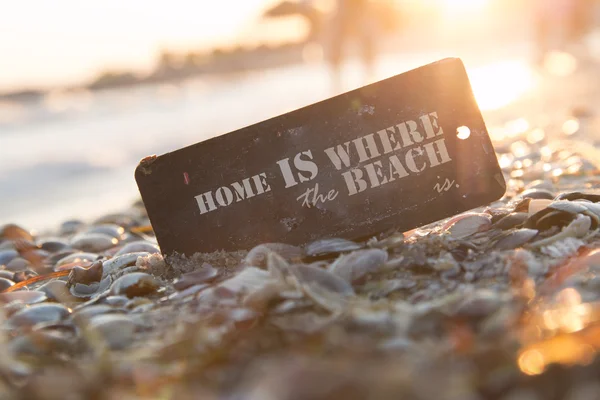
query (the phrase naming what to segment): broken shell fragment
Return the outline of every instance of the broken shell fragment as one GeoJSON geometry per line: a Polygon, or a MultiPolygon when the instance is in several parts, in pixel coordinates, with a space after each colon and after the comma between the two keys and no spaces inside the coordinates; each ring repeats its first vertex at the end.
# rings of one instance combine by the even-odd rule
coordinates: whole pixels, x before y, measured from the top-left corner
{"type": "Polygon", "coordinates": [[[460,239],[467,237],[479,232],[485,231],[490,229],[492,225],[491,221],[491,217],[489,214],[481,213],[468,213],[460,215],[449,220],[445,225],[443,229],[449,232],[449,233],[453,238],[460,239]]]}
{"type": "Polygon", "coordinates": [[[218,270],[211,265],[207,263],[203,263],[203,265],[198,269],[194,271],[184,274],[174,282],[174,288],[177,290],[184,290],[189,287],[199,284],[211,281],[218,276],[218,270]]]}
{"type": "Polygon", "coordinates": [[[594,203],[600,202],[600,194],[589,193],[575,192],[566,192],[568,193],[563,193],[557,196],[554,200],[567,200],[571,201],[578,200],[585,200],[590,201],[594,203]]]}
{"type": "Polygon", "coordinates": [[[496,243],[493,248],[499,250],[507,250],[516,248],[520,247],[534,238],[540,231],[533,229],[519,229],[508,233],[499,239],[496,243]]]}
{"type": "Polygon", "coordinates": [[[315,285],[323,288],[326,290],[344,295],[353,295],[354,291],[348,282],[337,276],[327,270],[307,265],[299,264],[301,265],[293,265],[290,267],[290,271],[296,280],[299,289],[306,285],[315,285]]]}
{"type": "Polygon", "coordinates": [[[386,251],[379,249],[366,249],[364,250],[359,250],[348,254],[342,255],[333,263],[329,266],[328,270],[348,282],[354,282],[362,278],[369,273],[377,272],[382,265],[388,260],[388,254],[386,251]]]}
{"type": "Polygon", "coordinates": [[[267,265],[268,254],[274,252],[276,253],[288,262],[293,262],[300,261],[304,255],[304,251],[299,247],[281,243],[267,243],[256,246],[250,250],[244,261],[248,265],[265,268],[267,265]]]}
{"type": "Polygon", "coordinates": [[[44,303],[42,304],[36,304],[25,308],[12,315],[5,323],[5,327],[10,328],[24,328],[31,327],[40,322],[57,322],[70,314],[70,310],[61,304],[51,303],[44,303]]]}
{"type": "Polygon", "coordinates": [[[493,224],[493,228],[497,229],[506,230],[511,229],[517,227],[525,222],[529,215],[528,213],[515,212],[507,215],[503,217],[493,224]]]}
{"type": "Polygon", "coordinates": [[[9,303],[14,301],[18,301],[27,304],[33,304],[40,303],[46,300],[47,296],[43,292],[39,291],[25,291],[21,290],[23,291],[18,291],[6,293],[0,293],[0,303],[9,303]]]}
{"type": "Polygon", "coordinates": [[[130,298],[141,296],[143,296],[154,293],[160,286],[159,282],[152,276],[145,273],[137,272],[124,275],[116,280],[111,286],[111,294],[116,295],[125,295],[130,298]]]}
{"type": "Polygon", "coordinates": [[[360,249],[362,247],[360,245],[354,242],[345,239],[337,238],[333,238],[329,239],[324,239],[313,242],[309,244],[306,248],[306,254],[311,257],[318,257],[330,255],[336,255],[343,252],[351,251],[360,249]]]}

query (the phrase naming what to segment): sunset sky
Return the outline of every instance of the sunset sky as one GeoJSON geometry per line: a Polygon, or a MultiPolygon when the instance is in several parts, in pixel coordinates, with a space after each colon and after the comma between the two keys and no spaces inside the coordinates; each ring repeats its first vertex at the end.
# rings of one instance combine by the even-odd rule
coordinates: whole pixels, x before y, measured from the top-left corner
{"type": "Polygon", "coordinates": [[[182,50],[232,42],[246,27],[250,25],[273,0],[94,0],[17,0],[3,3],[0,19],[0,91],[39,86],[51,86],[73,83],[88,79],[103,69],[144,69],[150,67],[160,49],[165,48],[182,50]]]}

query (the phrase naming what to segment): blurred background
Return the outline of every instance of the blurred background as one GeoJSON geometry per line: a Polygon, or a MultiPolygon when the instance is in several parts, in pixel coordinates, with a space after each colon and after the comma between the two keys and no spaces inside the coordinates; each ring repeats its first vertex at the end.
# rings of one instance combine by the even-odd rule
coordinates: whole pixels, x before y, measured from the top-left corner
{"type": "Polygon", "coordinates": [[[473,88],[496,145],[520,142],[525,145],[551,139],[550,134],[565,135],[598,145],[600,131],[596,116],[600,97],[600,5],[598,0],[318,0],[289,1],[267,0],[85,0],[21,0],[4,2],[0,20],[0,224],[14,222],[36,229],[50,229],[73,217],[89,219],[129,206],[139,196],[132,173],[138,161],[146,155],[163,153],[216,136],[448,56],[462,57],[468,68],[473,88]]]}

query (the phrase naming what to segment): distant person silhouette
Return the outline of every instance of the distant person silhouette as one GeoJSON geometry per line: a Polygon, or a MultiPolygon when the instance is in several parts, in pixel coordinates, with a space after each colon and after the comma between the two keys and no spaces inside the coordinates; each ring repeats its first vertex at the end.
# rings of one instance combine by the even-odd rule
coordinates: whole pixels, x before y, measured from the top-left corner
{"type": "Polygon", "coordinates": [[[348,44],[354,38],[359,46],[359,53],[365,72],[366,81],[371,80],[374,74],[374,66],[376,54],[376,21],[374,21],[371,0],[336,0],[336,7],[331,22],[330,29],[330,38],[326,56],[329,64],[332,76],[334,93],[342,90],[342,84],[341,69],[344,58],[344,53],[347,42],[348,44]]]}

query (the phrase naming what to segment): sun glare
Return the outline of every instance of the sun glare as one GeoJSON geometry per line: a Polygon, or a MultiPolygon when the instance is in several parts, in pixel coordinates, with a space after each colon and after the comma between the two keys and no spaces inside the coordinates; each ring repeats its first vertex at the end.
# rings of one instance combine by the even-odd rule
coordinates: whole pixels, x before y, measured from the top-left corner
{"type": "Polygon", "coordinates": [[[484,7],[491,0],[442,0],[442,7],[449,13],[462,13],[466,12],[477,11],[484,7]]]}
{"type": "Polygon", "coordinates": [[[488,111],[499,109],[509,104],[527,92],[533,89],[535,85],[535,79],[534,74],[530,67],[524,62],[510,61],[496,63],[482,67],[469,69],[469,74],[475,97],[479,105],[481,110],[488,111]]]}

